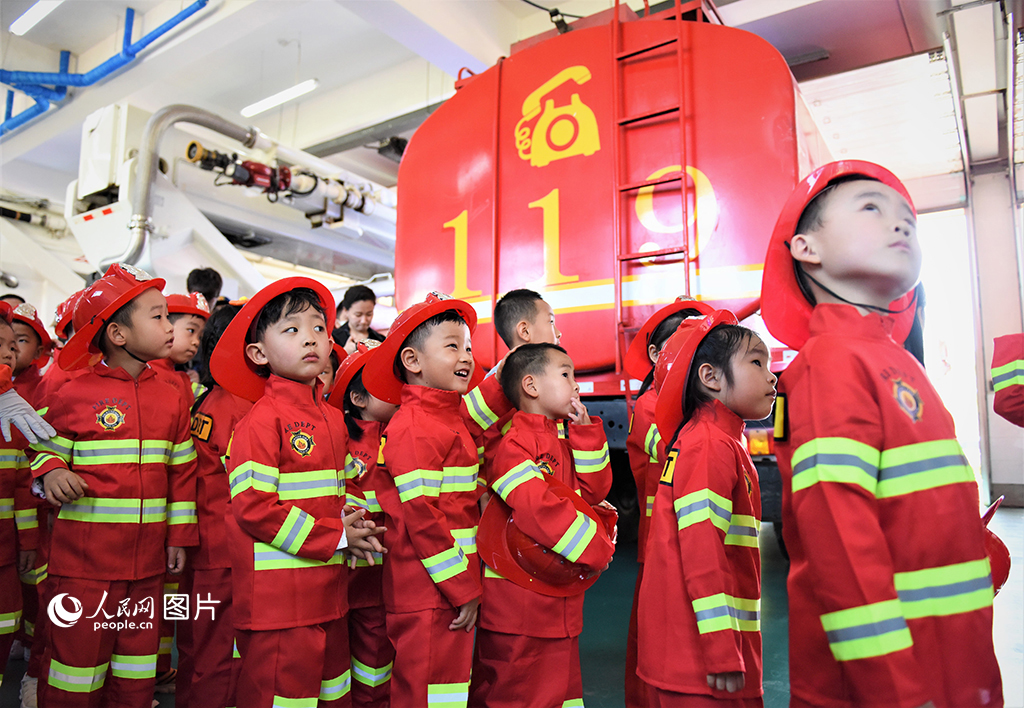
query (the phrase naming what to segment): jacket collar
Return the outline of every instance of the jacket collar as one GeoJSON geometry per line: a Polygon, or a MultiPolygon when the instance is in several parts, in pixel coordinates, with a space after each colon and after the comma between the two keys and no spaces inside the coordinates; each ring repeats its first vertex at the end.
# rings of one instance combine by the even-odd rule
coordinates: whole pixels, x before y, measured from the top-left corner
{"type": "Polygon", "coordinates": [[[451,410],[458,411],[462,403],[462,395],[455,391],[449,391],[432,388],[426,386],[405,384],[402,389],[401,396],[401,405],[417,405],[432,409],[451,410]]]}
{"type": "Polygon", "coordinates": [[[563,421],[558,421],[552,420],[541,414],[533,414],[518,410],[513,414],[513,425],[518,428],[525,429],[541,435],[559,436],[560,424],[564,425],[563,421]]]}
{"type": "MultiPolygon", "coordinates": [[[[104,377],[129,381],[133,380],[131,376],[126,370],[121,367],[112,368],[107,365],[105,361],[102,361],[95,365],[92,370],[97,374],[104,377]]],[[[142,381],[156,376],[156,372],[151,365],[147,365],[140,375],[137,381],[142,381]]]]}
{"type": "Polygon", "coordinates": [[[820,304],[813,309],[809,325],[810,336],[814,337],[825,333],[841,333],[845,336],[867,339],[890,339],[896,321],[892,317],[878,313],[863,315],[853,306],[845,304],[820,304]]]}
{"type": "Polygon", "coordinates": [[[720,401],[714,400],[709,404],[703,405],[698,408],[692,420],[695,423],[705,423],[717,427],[723,431],[731,438],[740,441],[745,427],[744,421],[720,401]]]}
{"type": "Polygon", "coordinates": [[[314,387],[272,374],[268,378],[263,396],[294,403],[300,405],[308,405],[312,403],[319,405],[325,402],[323,398],[323,383],[317,378],[314,387]]]}
{"type": "Polygon", "coordinates": [[[28,384],[37,381],[41,378],[38,367],[33,364],[29,366],[13,378],[13,382],[20,385],[28,384]]]}
{"type": "Polygon", "coordinates": [[[362,431],[364,437],[369,436],[372,438],[374,435],[378,441],[383,432],[383,426],[384,424],[378,421],[370,420],[355,419],[356,424],[362,431]]]}
{"type": "Polygon", "coordinates": [[[152,369],[174,373],[176,371],[174,365],[169,358],[159,359],[150,361],[149,365],[152,369]]]}

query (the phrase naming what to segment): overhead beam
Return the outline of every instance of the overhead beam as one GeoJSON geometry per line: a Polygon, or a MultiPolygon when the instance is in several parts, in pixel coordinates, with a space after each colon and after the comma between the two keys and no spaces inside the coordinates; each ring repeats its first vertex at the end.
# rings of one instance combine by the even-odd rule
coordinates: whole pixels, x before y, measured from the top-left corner
{"type": "Polygon", "coordinates": [[[322,158],[362,146],[370,142],[384,139],[416,128],[444,102],[437,102],[424,107],[347,134],[304,148],[306,152],[322,158]]]}

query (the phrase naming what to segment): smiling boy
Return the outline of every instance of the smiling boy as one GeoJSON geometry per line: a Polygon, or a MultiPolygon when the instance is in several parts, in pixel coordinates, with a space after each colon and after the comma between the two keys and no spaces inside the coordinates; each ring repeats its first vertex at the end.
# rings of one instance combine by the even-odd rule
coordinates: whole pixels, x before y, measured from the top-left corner
{"type": "Polygon", "coordinates": [[[1001,678],[991,642],[993,589],[984,543],[976,480],[955,435],[953,421],[919,363],[901,347],[913,318],[912,290],[920,275],[921,257],[912,202],[903,184],[885,168],[859,160],[826,164],[799,184],[782,211],[766,255],[762,303],[764,320],[772,334],[800,352],[780,378],[776,449],[782,474],[784,538],[792,561],[789,578],[791,706],[964,708],[1002,705],[1001,678]]]}

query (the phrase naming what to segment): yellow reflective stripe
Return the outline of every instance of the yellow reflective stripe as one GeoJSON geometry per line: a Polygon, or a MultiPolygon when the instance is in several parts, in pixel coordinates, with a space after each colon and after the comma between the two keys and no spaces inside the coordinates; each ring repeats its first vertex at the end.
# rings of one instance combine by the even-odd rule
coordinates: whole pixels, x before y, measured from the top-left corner
{"type": "Polygon", "coordinates": [[[502,575],[485,564],[484,567],[484,578],[505,579],[502,575]]]}
{"type": "Polygon", "coordinates": [[[196,459],[197,456],[193,442],[191,438],[183,442],[172,445],[170,455],[168,460],[168,464],[173,465],[185,464],[196,459]]]}
{"type": "Polygon", "coordinates": [[[937,440],[898,447],[882,451],[876,496],[881,499],[958,483],[975,483],[974,475],[957,440],[937,440]]]}
{"type": "Polygon", "coordinates": [[[584,703],[582,697],[577,699],[569,699],[563,702],[562,708],[584,708],[584,703]]]}
{"type": "Polygon", "coordinates": [[[165,521],[167,509],[164,498],[148,499],[83,497],[73,502],[63,504],[58,511],[58,518],[66,520],[95,523],[161,523],[165,521]]]}
{"type": "Polygon", "coordinates": [[[697,621],[699,633],[704,634],[723,630],[760,632],[760,600],[736,597],[723,593],[693,600],[692,605],[697,621]]]}
{"type": "Polygon", "coordinates": [[[118,678],[135,679],[151,679],[155,677],[156,673],[157,654],[147,655],[129,655],[111,654],[110,667],[111,675],[118,678]]]}
{"type": "Polygon", "coordinates": [[[583,553],[597,532],[597,523],[590,517],[577,509],[574,522],[553,547],[552,550],[573,562],[577,561],[583,553]]]}
{"type": "Polygon", "coordinates": [[[833,656],[838,661],[847,661],[886,655],[911,647],[913,642],[903,614],[901,602],[897,599],[893,599],[825,614],[821,616],[821,623],[826,633],[833,656]]]}
{"type": "Polygon", "coordinates": [[[14,633],[17,629],[20,623],[22,615],[21,609],[10,613],[0,613],[0,635],[4,635],[14,633]]]}
{"type": "Polygon", "coordinates": [[[728,534],[732,510],[732,501],[708,489],[701,489],[674,500],[674,507],[679,531],[702,521],[709,521],[717,528],[728,534]]]}
{"type": "Polygon", "coordinates": [[[421,560],[433,582],[440,583],[468,569],[468,562],[461,548],[457,544],[451,548],[429,557],[421,560]]]}
{"type": "Polygon", "coordinates": [[[795,451],[792,460],[792,492],[796,492],[810,487],[818,483],[833,483],[856,484],[873,494],[876,490],[880,457],[879,451],[861,442],[852,439],[838,438],[817,438],[802,445],[795,451]]]}
{"type": "Polygon", "coordinates": [[[27,462],[27,457],[22,451],[15,449],[0,448],[0,470],[9,469],[17,469],[22,462],[27,462]]]}
{"type": "Polygon", "coordinates": [[[479,466],[475,464],[470,466],[449,466],[443,467],[443,474],[440,493],[476,492],[479,466]]]}
{"type": "Polygon", "coordinates": [[[653,513],[654,504],[655,500],[655,495],[648,495],[646,499],[646,507],[645,514],[647,517],[651,517],[653,513]]]}
{"type": "Polygon", "coordinates": [[[406,502],[419,497],[429,497],[438,498],[440,493],[444,474],[442,470],[429,470],[417,469],[396,477],[395,481],[401,502],[406,502]]]}
{"type": "Polygon", "coordinates": [[[512,420],[510,418],[501,429],[501,434],[502,436],[506,435],[511,428],[512,424],[512,420]]]}
{"type": "Polygon", "coordinates": [[[355,479],[359,477],[360,465],[358,465],[355,458],[353,458],[351,454],[346,454],[345,463],[344,465],[343,476],[345,480],[355,479]]]}
{"type": "Polygon", "coordinates": [[[40,452],[46,452],[60,458],[66,463],[71,462],[74,445],[73,441],[68,438],[56,435],[48,440],[40,441],[31,445],[31,449],[40,452]]]}
{"type": "Polygon", "coordinates": [[[337,469],[323,469],[300,472],[280,472],[276,490],[281,500],[292,500],[339,496],[341,488],[337,469]]]}
{"type": "Polygon", "coordinates": [[[657,452],[658,444],[662,440],[656,424],[652,424],[645,437],[644,448],[649,456],[649,462],[656,465],[658,461],[657,452]]]}
{"type": "Polygon", "coordinates": [[[383,553],[371,552],[374,561],[372,566],[368,560],[361,558],[357,558],[353,557],[355,561],[355,567],[359,568],[364,567],[378,567],[384,562],[385,557],[383,553]]]}
{"type": "Polygon", "coordinates": [[[997,392],[1012,385],[1024,385],[1024,360],[1016,360],[998,367],[993,367],[991,372],[994,391],[997,392]]]}
{"type": "Polygon", "coordinates": [[[326,562],[297,556],[278,549],[271,545],[260,542],[254,542],[253,548],[254,556],[254,570],[274,570],[303,568],[339,564],[344,562],[344,556],[342,551],[336,551],[330,560],[326,562]]]}
{"type": "Polygon", "coordinates": [[[376,494],[375,490],[362,490],[366,505],[365,507],[369,513],[382,513],[383,511],[376,494]]]}
{"type": "Polygon", "coordinates": [[[165,464],[169,461],[173,444],[171,441],[154,440],[143,440],[141,444],[140,453],[140,458],[143,463],[150,463],[165,464]]]}
{"type": "Polygon", "coordinates": [[[576,473],[589,473],[598,472],[608,465],[609,459],[609,450],[606,442],[600,450],[572,450],[575,466],[576,473]]]}
{"type": "Polygon", "coordinates": [[[169,525],[186,524],[191,524],[198,523],[196,502],[172,502],[167,505],[167,519],[169,525]]]}
{"type": "Polygon", "coordinates": [[[11,498],[0,498],[0,519],[7,519],[14,518],[14,500],[12,496],[11,498]]]}
{"type": "Polygon", "coordinates": [[[33,568],[29,572],[18,575],[22,583],[30,585],[37,585],[48,577],[48,564],[43,564],[37,568],[33,568]]]}
{"type": "Polygon", "coordinates": [[[319,697],[319,701],[332,701],[341,699],[350,692],[352,676],[351,670],[347,670],[335,678],[322,680],[319,697]]]}
{"type": "Polygon", "coordinates": [[[232,499],[242,491],[250,488],[271,494],[276,493],[280,474],[278,468],[251,461],[245,461],[229,473],[229,481],[232,499]]]}
{"type": "Polygon", "coordinates": [[[427,704],[428,708],[465,708],[468,702],[469,682],[463,683],[450,683],[428,684],[427,704]]]}
{"type": "Polygon", "coordinates": [[[989,560],[985,558],[978,560],[909,572],[897,572],[894,576],[895,587],[906,619],[957,614],[992,606],[994,597],[989,560]]]}
{"type": "Polygon", "coordinates": [[[270,708],[317,708],[319,697],[301,698],[288,698],[275,695],[270,708]]]}
{"type": "Polygon", "coordinates": [[[540,469],[532,460],[527,460],[517,465],[496,480],[492,486],[494,490],[503,500],[507,501],[509,496],[513,490],[523,483],[531,479],[543,479],[543,474],[540,469]]]}
{"type": "MultiPolygon", "coordinates": [[[[17,529],[19,532],[26,531],[31,529],[38,528],[38,517],[36,509],[19,509],[14,511],[14,515],[17,529]]],[[[8,500],[0,500],[0,518],[3,518],[2,510],[8,500]]]]}
{"type": "Polygon", "coordinates": [[[472,418],[481,429],[486,430],[497,423],[499,418],[489,407],[485,401],[483,395],[478,387],[466,394],[463,399],[472,418]]]}
{"type": "Polygon", "coordinates": [[[372,667],[360,661],[353,656],[351,659],[351,670],[353,680],[367,686],[376,687],[387,683],[391,678],[393,666],[393,662],[389,663],[385,666],[381,667],[372,667]]]}
{"type": "Polygon", "coordinates": [[[731,545],[758,548],[758,537],[760,526],[759,520],[752,516],[746,515],[732,514],[727,534],[724,541],[725,545],[731,545]]]}
{"type": "Polygon", "coordinates": [[[98,690],[103,687],[108,667],[107,663],[97,666],[77,667],[64,664],[54,659],[51,659],[47,681],[49,685],[65,691],[77,693],[88,693],[98,690]]]}
{"type": "Polygon", "coordinates": [[[47,453],[39,453],[33,460],[30,465],[30,469],[34,472],[38,470],[47,464],[55,460],[61,461],[61,467],[66,467],[69,461],[58,455],[47,453]]]}
{"type": "Polygon", "coordinates": [[[451,534],[454,540],[466,555],[477,553],[477,526],[472,526],[474,527],[461,529],[452,529],[451,534]]]}
{"type": "Polygon", "coordinates": [[[314,520],[309,514],[297,507],[293,506],[271,543],[271,545],[293,555],[297,553],[313,528],[314,520]]]}

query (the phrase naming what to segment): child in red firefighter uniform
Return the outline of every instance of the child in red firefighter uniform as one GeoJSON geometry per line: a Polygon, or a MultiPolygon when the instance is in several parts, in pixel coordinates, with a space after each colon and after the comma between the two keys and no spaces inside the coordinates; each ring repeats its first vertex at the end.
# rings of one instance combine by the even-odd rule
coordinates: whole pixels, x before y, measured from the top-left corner
{"type": "Polygon", "coordinates": [[[376,492],[389,529],[383,589],[388,631],[396,652],[391,684],[391,705],[413,708],[430,705],[466,706],[472,661],[473,633],[481,591],[476,535],[479,518],[478,468],[483,454],[481,420],[492,426],[509,407],[493,375],[465,396],[475,370],[470,339],[477,317],[469,303],[432,292],[425,302],[410,307],[397,318],[386,340],[364,368],[363,381],[372,396],[401,406],[388,426],[380,453],[389,478],[376,492]]]}
{"type": "MultiPolygon", "coordinates": [[[[373,397],[362,382],[362,371],[379,346],[379,341],[367,339],[357,343],[355,352],[341,360],[329,402],[344,412],[349,438],[349,452],[356,471],[355,483],[361,498],[351,498],[349,502],[367,509],[367,518],[380,526],[384,524],[383,511],[377,498],[377,490],[388,473],[377,465],[384,429],[397,410],[397,406],[373,397]]],[[[348,599],[349,603],[348,621],[352,670],[352,703],[354,708],[385,708],[390,705],[390,682],[395,654],[394,648],[387,634],[383,595],[383,555],[376,554],[374,566],[359,558],[350,575],[348,599]]]]}
{"type": "MultiPolygon", "coordinates": [[[[177,706],[192,708],[220,708],[237,705],[234,694],[237,663],[233,658],[234,636],[231,583],[231,561],[225,522],[230,494],[225,462],[229,440],[236,426],[252,407],[252,402],[235,395],[224,389],[207,373],[201,382],[206,388],[192,407],[192,434],[197,456],[197,507],[200,539],[198,548],[190,555],[189,565],[181,579],[179,590],[193,601],[210,600],[215,611],[197,613],[191,621],[177,623],[178,666],[175,701],[177,706]]],[[[228,324],[242,307],[228,303],[211,316],[202,332],[203,371],[209,372],[210,356],[228,324]]]]}
{"type": "Polygon", "coordinates": [[[345,516],[345,494],[351,465],[344,416],[324,400],[320,378],[331,349],[326,313],[335,311],[332,295],[318,282],[307,278],[287,278],[269,285],[249,300],[226,328],[211,357],[211,374],[227,391],[256,403],[235,427],[228,455],[231,513],[226,517],[227,539],[231,554],[232,610],[241,660],[236,696],[237,705],[249,708],[313,705],[319,700],[338,706],[351,706],[347,621],[347,576],[343,553],[383,552],[374,535],[384,530],[362,522],[363,509],[345,516]]]}
{"type": "Polygon", "coordinates": [[[992,642],[992,582],[984,545],[977,484],[956,438],[952,419],[919,363],[901,347],[913,319],[913,291],[921,264],[914,208],[906,189],[893,174],[873,163],[843,160],[818,169],[799,184],[780,215],[765,258],[763,317],[773,335],[800,352],[782,375],[776,449],[782,475],[784,540],[790,556],[789,594],[791,706],[903,707],[963,708],[1002,705],[1001,681],[992,642]]]}
{"type": "Polygon", "coordinates": [[[42,380],[41,369],[45,367],[49,359],[53,343],[33,304],[23,303],[14,309],[12,325],[16,334],[17,359],[14,368],[14,386],[21,396],[34,405],[38,405],[38,389],[42,380]]]}
{"type": "Polygon", "coordinates": [[[630,375],[642,381],[633,409],[627,436],[626,448],[637,491],[638,506],[640,514],[637,547],[637,576],[627,636],[625,679],[625,708],[644,708],[648,705],[646,684],[637,676],[637,605],[646,555],[646,546],[655,496],[664,466],[666,451],[664,441],[658,431],[655,419],[657,388],[653,385],[654,367],[664,344],[685,318],[706,315],[714,311],[709,305],[679,296],[674,303],[660,309],[647,320],[630,345],[623,364],[630,375]]]}
{"type": "MultiPolygon", "coordinates": [[[[0,662],[5,666],[17,631],[23,619],[22,595],[19,573],[24,574],[34,565],[38,532],[36,517],[37,504],[30,491],[31,480],[25,452],[29,443],[15,430],[11,442],[0,441],[0,662]]],[[[17,356],[16,334],[12,324],[12,310],[6,302],[0,302],[0,367],[14,368],[17,356]]],[[[0,668],[0,683],[4,673],[0,668]]]]}
{"type": "Polygon", "coordinates": [[[60,350],[73,333],[72,321],[74,309],[85,290],[81,290],[73,294],[56,308],[53,326],[57,339],[53,356],[53,363],[43,372],[38,391],[39,400],[44,406],[49,394],[57,390],[66,382],[85,372],[86,368],[69,371],[65,370],[58,365],[57,360],[60,350]]]}
{"type": "MultiPolygon", "coordinates": [[[[576,508],[572,500],[555,495],[549,485],[549,478],[560,481],[590,505],[600,504],[611,487],[612,475],[606,438],[601,419],[591,419],[580,401],[571,360],[562,348],[553,344],[523,344],[507,356],[500,380],[507,398],[519,408],[497,450],[490,487],[497,499],[490,501],[485,515],[495,514],[505,503],[513,511],[516,525],[526,536],[595,577],[609,564],[615,547],[600,522],[576,508]]],[[[583,622],[583,590],[554,596],[514,583],[488,564],[485,569],[469,706],[532,706],[543,708],[583,705],[578,642],[583,622]]]]}
{"type": "Polygon", "coordinates": [[[762,419],[771,414],[776,378],[768,369],[770,354],[758,336],[738,325],[732,313],[722,310],[698,319],[685,320],[660,352],[654,376],[658,390],[656,421],[669,450],[654,503],[644,576],[639,595],[638,675],[649,685],[648,694],[651,706],[726,706],[748,708],[762,705],[759,531],[761,509],[758,476],[742,439],[745,419],[762,419]]]}
{"type": "Polygon", "coordinates": [[[51,534],[47,596],[63,625],[51,627],[44,656],[39,697],[41,707],[111,704],[149,708],[153,691],[158,645],[156,623],[164,571],[182,572],[186,548],[198,542],[195,503],[195,453],[191,439],[187,405],[146,362],[168,356],[172,334],[161,289],[164,283],[130,266],[115,264],[84,293],[75,311],[75,334],[59,354],[58,364],[67,370],[93,365],[90,371],[70,381],[50,396],[47,416],[58,434],[35,448],[31,469],[49,502],[59,508],[51,534]],[[131,620],[136,626],[125,629],[117,625],[131,620]]]}

